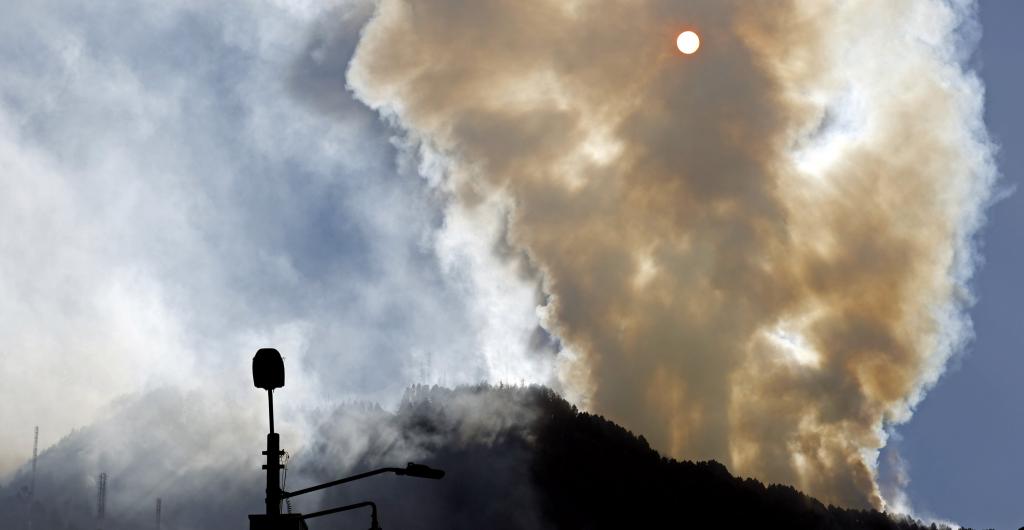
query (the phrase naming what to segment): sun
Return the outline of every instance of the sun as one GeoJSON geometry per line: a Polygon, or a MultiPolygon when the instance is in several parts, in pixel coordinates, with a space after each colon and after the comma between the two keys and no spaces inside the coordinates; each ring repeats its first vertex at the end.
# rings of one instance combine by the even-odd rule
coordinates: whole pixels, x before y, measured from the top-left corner
{"type": "Polygon", "coordinates": [[[695,32],[687,30],[678,35],[676,43],[679,50],[685,54],[692,54],[696,52],[700,46],[700,38],[695,32]]]}

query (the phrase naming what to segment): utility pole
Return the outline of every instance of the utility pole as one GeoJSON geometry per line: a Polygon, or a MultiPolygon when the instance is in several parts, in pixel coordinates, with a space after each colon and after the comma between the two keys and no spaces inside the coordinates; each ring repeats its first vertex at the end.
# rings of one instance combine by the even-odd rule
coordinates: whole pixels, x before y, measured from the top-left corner
{"type": "Polygon", "coordinates": [[[36,425],[34,432],[33,454],[32,463],[32,470],[30,492],[30,503],[34,501],[34,497],[36,480],[36,474],[38,450],[39,427],[36,425]]]}
{"type": "Polygon", "coordinates": [[[28,500],[28,515],[27,519],[28,527],[30,530],[34,529],[34,503],[36,479],[36,474],[38,450],[38,445],[39,427],[35,425],[34,434],[32,468],[28,500]]]}
{"type": "Polygon", "coordinates": [[[97,504],[97,526],[98,530],[103,530],[103,526],[105,515],[106,494],[107,474],[104,472],[99,475],[98,483],[97,504]]]}
{"type": "Polygon", "coordinates": [[[156,500],[156,504],[155,519],[156,530],[161,530],[161,517],[162,503],[162,499],[158,497],[156,500]]]}

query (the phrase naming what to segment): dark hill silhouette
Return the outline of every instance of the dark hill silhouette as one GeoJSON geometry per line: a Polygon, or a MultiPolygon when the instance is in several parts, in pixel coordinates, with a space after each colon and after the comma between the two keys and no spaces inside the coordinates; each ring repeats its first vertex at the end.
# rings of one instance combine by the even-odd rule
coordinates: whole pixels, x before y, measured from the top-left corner
{"type": "MultiPolygon", "coordinates": [[[[600,416],[580,411],[548,388],[533,387],[526,389],[490,388],[462,389],[455,392],[516,393],[526,406],[537,411],[537,415],[518,443],[531,447],[530,478],[535,486],[545,520],[560,529],[685,528],[887,529],[901,530],[936,528],[903,518],[897,519],[875,511],[847,510],[825,504],[788,486],[776,485],[766,486],[757,480],[735,478],[717,461],[679,461],[659,455],[645,440],[600,416]]],[[[452,399],[449,391],[442,389],[422,390],[402,411],[411,429],[437,429],[436,418],[445,416],[444,403],[452,399]]]]}
{"type": "MultiPolygon", "coordinates": [[[[416,461],[447,470],[446,479],[435,483],[380,476],[332,490],[319,499],[295,501],[294,510],[306,512],[368,499],[379,502],[382,528],[394,530],[446,529],[786,528],[791,529],[913,529],[936,528],[874,512],[826,506],[790,487],[733,477],[721,463],[677,461],[660,456],[646,441],[602,417],[581,412],[554,392],[542,387],[475,386],[454,389],[420,386],[410,388],[395,413],[371,404],[346,404],[318,415],[304,445],[282,428],[282,448],[292,451],[285,489],[292,490],[367,469],[416,461]]],[[[82,478],[92,476],[96,459],[107,462],[114,500],[121,491],[144,491],[136,506],[113,503],[107,507],[106,530],[152,528],[151,497],[164,497],[164,530],[199,530],[205,528],[247,528],[246,514],[259,512],[262,501],[258,446],[264,433],[253,430],[253,443],[217,460],[221,464],[188,468],[186,463],[197,455],[159,447],[159,441],[188,428],[197,441],[210,434],[199,429],[216,428],[217,422],[199,422],[182,411],[178,397],[167,390],[129,400],[104,423],[77,431],[40,455],[41,468],[49,471],[41,477],[36,500],[36,529],[95,528],[93,484],[82,478]],[[84,458],[100,443],[93,433],[145,423],[145,438],[98,457],[84,458]],[[173,481],[146,483],[141,469],[156,455],[161,455],[160,467],[189,469],[173,481]]],[[[14,521],[13,529],[24,528],[25,502],[18,492],[27,482],[25,473],[19,473],[12,483],[0,489],[0,521],[14,521]]],[[[366,528],[365,513],[310,521],[310,528],[366,528]]]]}
{"type": "Polygon", "coordinates": [[[679,461],[663,457],[650,448],[646,440],[601,417],[580,412],[551,391],[534,390],[542,414],[536,428],[538,442],[532,471],[546,514],[558,528],[777,528],[800,529],[916,529],[925,527],[915,521],[894,518],[876,511],[844,509],[825,505],[789,486],[764,484],[754,479],[733,477],[722,464],[714,461],[699,462],[679,461]]]}
{"type": "MultiPolygon", "coordinates": [[[[449,479],[416,492],[423,502],[388,519],[401,521],[394,528],[427,528],[417,516],[426,512],[446,520],[450,528],[529,528],[546,527],[563,529],[684,528],[890,529],[899,530],[937,528],[875,511],[846,509],[825,505],[787,485],[765,485],[756,480],[733,477],[720,462],[682,462],[663,457],[649,446],[645,439],[597,415],[581,412],[550,389],[478,386],[455,389],[419,387],[410,389],[394,421],[407,440],[428,440],[421,448],[428,456],[423,462],[448,470],[449,479]],[[496,404],[525,413],[505,417],[488,409],[496,404]],[[486,421],[470,418],[475,409],[487,411],[486,421]],[[524,519],[531,506],[537,512],[530,523],[524,519]],[[526,491],[522,485],[527,482],[533,487],[526,491]]],[[[386,454],[375,454],[356,467],[369,468],[387,461],[386,454]]],[[[368,492],[380,499],[394,492],[390,487],[368,492]]],[[[334,504],[354,501],[356,496],[334,496],[334,504]]]]}

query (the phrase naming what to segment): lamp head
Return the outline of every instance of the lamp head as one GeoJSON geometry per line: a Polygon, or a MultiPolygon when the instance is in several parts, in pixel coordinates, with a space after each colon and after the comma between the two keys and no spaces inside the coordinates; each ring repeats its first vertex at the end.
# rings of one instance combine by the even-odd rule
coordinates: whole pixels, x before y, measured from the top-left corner
{"type": "Polygon", "coordinates": [[[273,348],[261,348],[256,353],[253,359],[252,369],[254,385],[258,388],[264,389],[269,391],[276,388],[282,388],[285,384],[285,375],[283,361],[279,352],[273,348]]]}
{"type": "Polygon", "coordinates": [[[432,468],[426,465],[418,464],[410,462],[401,472],[395,474],[421,478],[438,479],[445,477],[445,471],[438,469],[432,468]]]}

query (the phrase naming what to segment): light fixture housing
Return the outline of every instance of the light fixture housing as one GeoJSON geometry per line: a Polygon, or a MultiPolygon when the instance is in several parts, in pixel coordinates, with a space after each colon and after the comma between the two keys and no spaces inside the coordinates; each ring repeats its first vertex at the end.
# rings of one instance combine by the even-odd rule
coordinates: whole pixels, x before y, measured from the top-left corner
{"type": "Polygon", "coordinates": [[[285,374],[283,360],[278,350],[271,348],[261,348],[255,354],[252,365],[253,381],[256,387],[270,391],[274,389],[283,387],[285,384],[285,374]]]}
{"type": "Polygon", "coordinates": [[[445,475],[445,471],[438,469],[432,468],[426,465],[409,462],[405,468],[394,472],[398,475],[409,476],[418,478],[439,479],[443,478],[445,475]]]}

